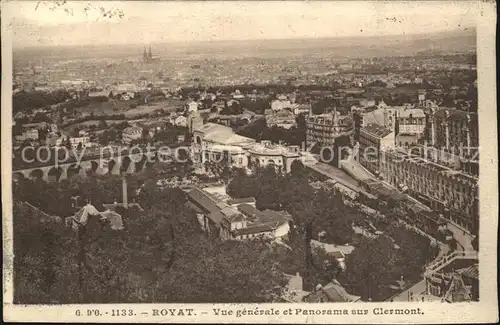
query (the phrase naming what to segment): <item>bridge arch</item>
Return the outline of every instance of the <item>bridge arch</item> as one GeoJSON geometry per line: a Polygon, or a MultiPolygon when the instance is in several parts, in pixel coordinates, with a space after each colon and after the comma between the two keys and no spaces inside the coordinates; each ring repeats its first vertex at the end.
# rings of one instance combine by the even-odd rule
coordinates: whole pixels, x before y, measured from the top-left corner
{"type": "Polygon", "coordinates": [[[48,180],[58,182],[61,178],[62,175],[64,171],[62,167],[53,167],[49,169],[48,174],[48,180]]]}
{"type": "Polygon", "coordinates": [[[42,169],[33,169],[30,173],[30,178],[35,179],[43,179],[44,173],[42,169]]]}
{"type": "Polygon", "coordinates": [[[96,161],[92,161],[90,162],[91,166],[91,170],[92,172],[96,172],[96,171],[99,167],[99,163],[96,161]]]}
{"type": "Polygon", "coordinates": [[[74,176],[77,175],[79,175],[82,168],[83,167],[79,164],[78,163],[68,166],[67,171],[67,178],[70,179],[74,176]]]}
{"type": "Polygon", "coordinates": [[[108,172],[109,174],[113,174],[113,169],[114,171],[116,164],[117,166],[117,162],[114,159],[110,159],[108,162],[108,172]]]}
{"type": "Polygon", "coordinates": [[[135,165],[135,172],[139,172],[143,170],[146,167],[147,157],[146,155],[142,155],[141,160],[136,162],[135,165]]]}
{"type": "Polygon", "coordinates": [[[14,172],[12,175],[12,180],[18,182],[23,180],[26,179],[25,175],[21,172],[14,172]]]}
{"type": "Polygon", "coordinates": [[[131,158],[128,156],[127,156],[123,158],[122,161],[120,168],[120,174],[127,173],[129,167],[132,162],[131,158]]]}

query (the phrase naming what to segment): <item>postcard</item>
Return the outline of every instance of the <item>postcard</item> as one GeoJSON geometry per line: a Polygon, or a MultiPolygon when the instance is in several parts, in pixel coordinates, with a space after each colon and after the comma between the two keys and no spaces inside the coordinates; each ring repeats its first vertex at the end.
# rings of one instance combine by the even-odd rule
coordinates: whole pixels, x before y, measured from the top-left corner
{"type": "Polygon", "coordinates": [[[2,201],[4,277],[4,321],[164,323],[307,323],[315,324],[485,323],[498,321],[497,268],[498,186],[496,75],[496,5],[490,1],[2,1],[2,201]]]}

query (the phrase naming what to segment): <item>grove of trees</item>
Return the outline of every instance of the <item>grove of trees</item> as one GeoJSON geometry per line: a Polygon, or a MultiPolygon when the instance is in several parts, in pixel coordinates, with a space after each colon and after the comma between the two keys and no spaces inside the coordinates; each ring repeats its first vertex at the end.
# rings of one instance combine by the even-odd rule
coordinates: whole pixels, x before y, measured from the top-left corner
{"type": "Polygon", "coordinates": [[[265,140],[269,140],[274,143],[278,143],[281,141],[290,145],[298,145],[300,146],[305,143],[306,126],[305,125],[305,117],[301,114],[296,119],[297,126],[287,129],[275,126],[269,127],[268,126],[265,119],[258,119],[251,123],[242,127],[235,132],[238,134],[247,137],[255,139],[258,141],[265,140]]]}
{"type": "Polygon", "coordinates": [[[356,210],[345,205],[340,193],[333,194],[322,190],[316,190],[309,185],[308,178],[308,172],[301,162],[295,161],[292,165],[292,170],[290,174],[284,175],[277,173],[273,167],[259,168],[253,175],[247,175],[239,170],[228,185],[228,194],[235,198],[250,197],[255,197],[257,208],[262,209],[285,210],[294,216],[294,224],[304,231],[309,227],[312,238],[317,239],[320,232],[325,231],[326,235],[324,240],[331,243],[340,244],[350,243],[355,233],[350,225],[361,217],[356,210]]]}
{"type": "MultiPolygon", "coordinates": [[[[291,261],[305,260],[305,264],[293,264],[292,268],[306,275],[305,283],[314,289],[314,285],[335,277],[344,285],[349,293],[361,296],[363,300],[385,301],[395,292],[389,287],[402,277],[410,284],[420,280],[424,265],[432,260],[438,253],[438,248],[432,245],[428,238],[407,229],[395,220],[376,223],[383,231],[383,235],[370,239],[355,234],[352,226],[365,220],[366,216],[356,208],[345,205],[341,193],[314,189],[308,183],[308,173],[303,164],[297,161],[292,164],[292,172],[288,175],[282,175],[275,172],[274,168],[259,168],[254,175],[247,175],[242,172],[236,172],[228,187],[228,193],[234,197],[255,197],[257,209],[287,210],[293,217],[293,226],[288,241],[293,250],[289,253],[291,261]],[[355,248],[353,252],[346,256],[346,272],[337,272],[337,268],[318,269],[318,263],[313,260],[323,260],[329,257],[319,252],[312,253],[310,243],[312,239],[318,240],[320,232],[324,232],[320,241],[339,245],[354,244],[355,248]]],[[[334,261],[329,264],[335,265],[334,261]]]]}
{"type": "MultiPolygon", "coordinates": [[[[161,303],[268,302],[276,300],[284,284],[284,280],[266,243],[259,241],[237,242],[224,242],[208,238],[200,229],[195,215],[184,206],[185,194],[178,189],[158,190],[147,185],[138,199],[145,211],[141,212],[132,209],[120,211],[124,219],[125,231],[114,231],[102,226],[98,218],[91,218],[89,222],[78,234],[58,223],[45,223],[32,217],[30,211],[19,207],[14,209],[14,275],[14,294],[16,303],[34,304],[87,303],[124,303],[128,302],[161,303]]],[[[94,200],[101,185],[107,188],[104,192],[117,188],[112,181],[101,184],[92,183],[89,188],[94,200]]]]}

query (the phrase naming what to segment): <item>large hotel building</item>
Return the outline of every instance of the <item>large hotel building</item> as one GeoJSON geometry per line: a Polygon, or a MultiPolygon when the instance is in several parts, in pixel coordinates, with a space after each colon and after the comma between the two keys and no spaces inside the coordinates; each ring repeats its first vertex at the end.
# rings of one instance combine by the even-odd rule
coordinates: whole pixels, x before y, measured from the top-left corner
{"type": "Polygon", "coordinates": [[[336,112],[330,114],[310,115],[306,118],[306,142],[309,144],[316,143],[325,146],[331,146],[335,145],[335,140],[340,137],[345,136],[352,136],[354,125],[351,117],[347,115],[341,115],[336,112]]]}
{"type": "Polygon", "coordinates": [[[411,149],[400,145],[394,135],[400,130],[388,128],[384,132],[383,125],[375,127],[374,125],[360,126],[358,140],[360,152],[359,161],[363,166],[384,181],[396,187],[421,201],[450,221],[473,234],[478,234],[479,213],[478,194],[478,156],[476,158],[478,142],[478,125],[477,114],[458,110],[433,108],[425,110],[425,128],[420,142],[412,144],[411,149]],[[368,159],[363,154],[367,147],[377,148],[377,152],[368,159]]]}

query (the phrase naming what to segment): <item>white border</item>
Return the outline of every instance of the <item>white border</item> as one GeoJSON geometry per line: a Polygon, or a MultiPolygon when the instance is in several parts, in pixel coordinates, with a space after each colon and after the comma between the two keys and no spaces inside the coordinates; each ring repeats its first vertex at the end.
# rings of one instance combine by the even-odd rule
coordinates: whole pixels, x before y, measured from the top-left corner
{"type": "Polygon", "coordinates": [[[2,122],[1,141],[3,225],[4,279],[4,320],[25,322],[40,321],[65,322],[132,322],[235,323],[364,323],[427,323],[431,324],[460,323],[482,323],[498,321],[497,285],[496,280],[497,265],[496,260],[498,213],[498,190],[496,112],[496,67],[495,54],[496,10],[494,2],[470,2],[471,14],[477,14],[478,89],[479,94],[480,154],[480,251],[479,255],[480,293],[480,302],[459,304],[433,303],[367,303],[345,304],[222,304],[194,304],[190,305],[174,304],[143,304],[34,306],[12,305],[13,298],[12,281],[12,235],[11,140],[12,40],[12,32],[9,25],[13,15],[2,9],[2,122]],[[368,316],[313,316],[281,315],[287,309],[329,309],[368,310],[368,316]],[[235,311],[239,309],[280,309],[281,316],[214,316],[212,308],[229,309],[235,311]],[[102,312],[131,307],[138,316],[132,317],[114,317],[107,315],[97,317],[75,316],[77,309],[85,314],[87,309],[98,309],[102,312]],[[390,308],[422,308],[424,315],[392,315],[374,316],[371,311],[377,307],[390,308]],[[165,308],[194,308],[197,316],[160,316],[154,318],[151,314],[153,309],[165,308]],[[147,312],[147,316],[140,313],[147,312]]]}

